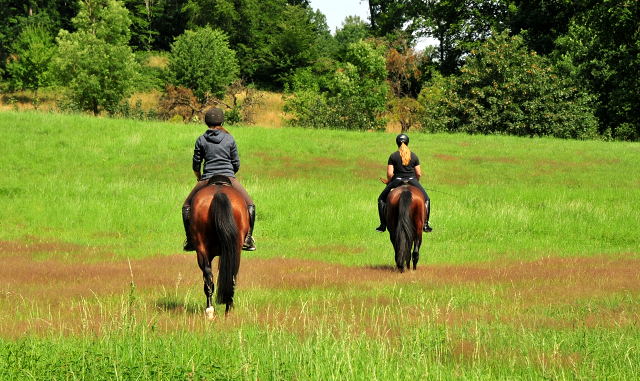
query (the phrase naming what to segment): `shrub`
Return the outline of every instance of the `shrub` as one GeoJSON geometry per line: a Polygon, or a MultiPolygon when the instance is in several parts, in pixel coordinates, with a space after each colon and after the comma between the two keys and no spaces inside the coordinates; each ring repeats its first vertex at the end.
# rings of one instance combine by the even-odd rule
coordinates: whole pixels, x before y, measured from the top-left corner
{"type": "Polygon", "coordinates": [[[337,128],[341,129],[376,130],[383,129],[387,122],[379,116],[385,111],[387,95],[389,91],[389,87],[385,80],[387,75],[383,50],[383,45],[377,48],[365,41],[349,44],[345,57],[346,62],[342,63],[329,80],[328,85],[328,90],[323,92],[318,91],[319,86],[309,86],[295,92],[293,96],[286,98],[285,111],[295,116],[289,123],[299,126],[317,128],[337,128]]]}
{"type": "Polygon", "coordinates": [[[580,138],[595,137],[597,122],[590,104],[590,98],[568,82],[559,77],[545,58],[527,50],[520,36],[509,37],[506,31],[492,37],[476,49],[472,51],[458,77],[453,77],[446,83],[440,106],[444,107],[444,123],[447,130],[474,133],[496,133],[523,136],[540,136],[549,135],[565,138],[580,138]]]}
{"type": "Polygon", "coordinates": [[[9,86],[14,90],[30,89],[36,91],[36,99],[38,89],[47,85],[47,72],[48,66],[55,51],[55,46],[53,42],[53,38],[45,27],[41,25],[28,25],[20,34],[17,39],[12,45],[12,54],[9,58],[7,64],[7,73],[9,76],[9,86]]]}
{"type": "Polygon", "coordinates": [[[167,85],[165,94],[160,98],[159,105],[158,118],[166,120],[174,120],[177,115],[181,117],[180,121],[187,120],[191,120],[195,117],[199,117],[202,112],[203,107],[190,89],[180,87],[176,87],[172,85],[167,85]]]}
{"type": "Polygon", "coordinates": [[[219,97],[223,96],[228,86],[236,81],[239,69],[235,51],[229,48],[228,38],[221,30],[213,30],[208,26],[194,31],[188,30],[182,35],[177,37],[173,44],[169,58],[169,72],[174,85],[191,89],[200,102],[204,101],[207,93],[219,97]]]}

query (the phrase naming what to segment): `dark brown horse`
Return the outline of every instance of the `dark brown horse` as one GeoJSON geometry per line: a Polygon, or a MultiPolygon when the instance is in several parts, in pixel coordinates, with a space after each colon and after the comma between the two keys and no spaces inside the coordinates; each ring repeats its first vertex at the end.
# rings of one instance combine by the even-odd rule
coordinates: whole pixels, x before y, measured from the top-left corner
{"type": "Polygon", "coordinates": [[[193,197],[190,221],[190,229],[197,254],[198,264],[203,273],[204,283],[204,292],[207,298],[207,306],[206,313],[209,318],[213,318],[212,296],[214,288],[211,262],[214,257],[219,256],[216,303],[226,305],[225,314],[233,307],[233,301],[236,279],[239,268],[243,242],[249,229],[249,216],[245,200],[239,192],[230,186],[223,185],[225,177],[221,176],[214,176],[208,184],[212,184],[203,188],[193,197]]]}
{"type": "Polygon", "coordinates": [[[416,187],[409,185],[402,185],[392,190],[387,198],[386,211],[386,219],[391,241],[394,248],[396,265],[400,272],[404,272],[404,267],[410,268],[410,262],[413,258],[413,268],[415,271],[419,257],[419,251],[422,240],[422,235],[426,214],[424,197],[421,191],[416,187]],[[413,253],[411,253],[411,248],[413,244],[413,253]]]}

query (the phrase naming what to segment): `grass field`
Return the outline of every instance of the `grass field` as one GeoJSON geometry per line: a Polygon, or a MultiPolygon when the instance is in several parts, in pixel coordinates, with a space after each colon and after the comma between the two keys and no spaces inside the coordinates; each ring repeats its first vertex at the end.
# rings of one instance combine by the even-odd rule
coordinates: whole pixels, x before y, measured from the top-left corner
{"type": "Polygon", "coordinates": [[[195,182],[190,163],[194,140],[206,129],[203,125],[178,125],[28,112],[1,112],[0,117],[0,298],[0,376],[9,379],[446,379],[637,379],[640,375],[640,316],[640,144],[485,136],[412,134],[410,147],[420,158],[424,174],[422,182],[431,197],[434,232],[426,235],[417,272],[399,274],[393,270],[393,252],[387,234],[377,234],[376,198],[382,189],[387,157],[396,149],[393,134],[229,126],[238,143],[242,165],[238,177],[257,204],[256,252],[243,254],[235,308],[231,318],[205,322],[201,275],[193,255],[180,252],[183,235],[179,207],[195,182]]]}

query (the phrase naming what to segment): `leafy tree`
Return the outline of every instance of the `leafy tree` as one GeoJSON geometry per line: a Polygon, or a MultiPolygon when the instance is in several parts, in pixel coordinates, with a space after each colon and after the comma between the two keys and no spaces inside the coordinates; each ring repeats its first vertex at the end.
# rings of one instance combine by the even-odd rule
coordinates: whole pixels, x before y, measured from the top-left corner
{"type": "MultiPolygon", "coordinates": [[[[589,98],[568,82],[560,78],[548,60],[525,47],[522,37],[518,36],[509,37],[507,30],[488,40],[477,49],[472,51],[459,77],[451,77],[438,106],[441,110],[424,107],[427,112],[443,116],[443,128],[450,131],[462,131],[472,133],[496,133],[523,136],[538,136],[551,135],[564,138],[584,138],[595,137],[597,123],[589,104],[589,98]]],[[[432,121],[426,120],[424,124],[433,125],[432,121]]]]}
{"type": "Polygon", "coordinates": [[[438,60],[439,70],[443,75],[457,74],[464,61],[464,57],[469,54],[475,46],[490,37],[492,30],[504,30],[509,7],[501,0],[413,0],[410,7],[412,27],[416,32],[417,36],[427,36],[439,40],[435,58],[438,60]]]}
{"type": "Polygon", "coordinates": [[[336,30],[334,38],[336,48],[334,54],[334,58],[339,61],[344,61],[349,45],[366,39],[370,34],[369,28],[363,20],[358,16],[347,16],[342,23],[342,27],[336,30]]]}
{"type": "Polygon", "coordinates": [[[128,11],[116,0],[100,0],[89,3],[82,2],[77,16],[72,20],[77,31],[72,33],[62,29],[57,37],[58,49],[51,63],[52,77],[57,80],[57,84],[69,88],[70,98],[82,109],[91,111],[97,115],[101,109],[112,110],[126,97],[131,93],[138,70],[138,65],[128,44],[130,37],[128,11]]]}
{"type": "Polygon", "coordinates": [[[164,13],[166,2],[159,0],[123,0],[124,5],[129,11],[131,22],[131,38],[130,45],[139,50],[151,50],[160,32],[155,27],[158,20],[164,13]]]}
{"type": "Polygon", "coordinates": [[[388,108],[391,113],[393,119],[400,123],[402,132],[407,132],[413,126],[419,122],[419,113],[421,110],[421,104],[415,99],[420,91],[420,81],[423,74],[420,70],[420,66],[424,66],[421,61],[429,59],[422,54],[418,54],[408,46],[407,40],[402,38],[392,42],[386,53],[386,57],[387,81],[390,87],[390,95],[388,103],[388,108]]]}
{"type": "Polygon", "coordinates": [[[408,0],[368,0],[369,11],[370,27],[376,36],[383,37],[395,31],[403,30],[405,25],[409,20],[411,14],[409,10],[411,6],[411,2],[408,0]]]}
{"type": "Polygon", "coordinates": [[[78,7],[78,3],[65,0],[0,0],[0,69],[4,68],[7,62],[7,59],[12,51],[13,45],[22,32],[27,27],[34,27],[38,25],[47,30],[50,35],[56,35],[60,29],[74,30],[71,19],[77,12],[78,7]]]}
{"type": "Polygon", "coordinates": [[[389,87],[386,82],[387,72],[385,67],[384,46],[380,45],[376,48],[373,44],[361,41],[349,45],[345,58],[345,62],[340,64],[340,68],[334,72],[328,84],[328,90],[322,93],[316,88],[305,88],[295,92],[293,96],[288,99],[284,110],[291,113],[295,116],[291,123],[299,126],[315,128],[337,128],[341,129],[378,130],[384,128],[386,121],[379,117],[385,109],[389,87]]]}
{"type": "Polygon", "coordinates": [[[550,1],[548,0],[514,0],[509,3],[509,14],[507,24],[512,34],[523,34],[524,39],[529,48],[540,54],[547,55],[552,53],[555,48],[555,39],[568,33],[570,22],[573,18],[577,16],[586,10],[586,5],[584,1],[561,0],[550,1]]]}
{"type": "Polygon", "coordinates": [[[28,26],[24,28],[22,32],[12,46],[12,55],[9,59],[7,65],[7,72],[10,77],[10,84],[13,89],[28,89],[35,90],[37,98],[37,90],[48,83],[46,73],[51,59],[55,50],[52,37],[46,28],[40,25],[28,26]]]}
{"type": "Polygon", "coordinates": [[[266,43],[263,52],[258,52],[257,56],[261,65],[254,70],[254,78],[262,82],[272,80],[281,84],[286,82],[287,78],[294,72],[296,68],[310,66],[317,58],[317,52],[311,48],[318,36],[316,25],[311,22],[311,14],[307,9],[297,6],[287,6],[282,10],[281,17],[273,27],[273,33],[267,34],[266,43]]]}
{"type": "MultiPolygon", "coordinates": [[[[189,15],[187,11],[189,0],[158,0],[150,11],[150,19],[146,11],[140,12],[140,18],[147,18],[150,25],[146,26],[142,22],[138,23],[138,30],[134,29],[134,33],[146,38],[150,32],[152,37],[151,49],[161,51],[171,51],[171,45],[177,36],[182,35],[189,25],[189,15]]],[[[133,43],[140,49],[147,49],[145,42],[139,39],[133,38],[133,43]]]]}
{"type": "Polygon", "coordinates": [[[640,60],[640,3],[636,1],[627,1],[623,2],[606,0],[604,1],[591,1],[587,11],[571,23],[568,34],[558,39],[559,50],[555,55],[559,67],[577,83],[597,97],[596,115],[599,120],[601,134],[612,134],[615,138],[623,140],[636,140],[640,139],[640,60]]]}
{"type": "Polygon", "coordinates": [[[285,82],[285,78],[293,73],[296,68],[311,65],[318,57],[314,44],[320,42],[315,38],[325,33],[326,22],[310,9],[301,5],[290,5],[284,0],[216,0],[190,0],[184,11],[190,18],[190,25],[195,26],[209,25],[225,32],[229,37],[229,44],[237,53],[242,78],[266,88],[281,89],[285,82]]]}
{"type": "Polygon", "coordinates": [[[225,33],[219,30],[213,30],[208,26],[194,31],[188,30],[182,35],[178,37],[173,45],[169,61],[169,70],[175,85],[191,89],[196,97],[201,101],[205,99],[207,93],[217,96],[223,96],[227,86],[236,81],[238,74],[238,64],[235,51],[229,48],[228,38],[225,33]]]}

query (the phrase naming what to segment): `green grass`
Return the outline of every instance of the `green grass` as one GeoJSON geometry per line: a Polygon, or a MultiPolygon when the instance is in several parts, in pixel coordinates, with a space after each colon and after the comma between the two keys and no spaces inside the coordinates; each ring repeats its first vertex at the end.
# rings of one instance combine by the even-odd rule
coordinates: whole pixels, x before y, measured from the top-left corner
{"type": "MultiPolygon", "coordinates": [[[[640,148],[637,144],[484,136],[411,134],[411,148],[419,155],[424,174],[422,182],[430,191],[434,232],[426,236],[421,263],[459,263],[509,258],[536,259],[546,255],[565,256],[628,252],[639,253],[640,148]]],[[[193,143],[205,128],[200,125],[177,125],[49,114],[7,112],[0,114],[1,177],[0,182],[0,239],[11,240],[34,237],[92,247],[120,258],[136,258],[179,252],[183,234],[179,207],[196,180],[190,169],[193,143]]],[[[310,258],[361,266],[393,263],[388,236],[373,232],[377,222],[376,200],[384,185],[377,179],[384,176],[387,157],[395,149],[393,136],[386,134],[295,129],[266,129],[255,127],[229,127],[239,145],[242,166],[238,176],[257,204],[256,238],[260,249],[249,256],[310,258]],[[345,247],[353,249],[347,256],[343,253],[345,247]]]]}
{"type": "MultiPolygon", "coordinates": [[[[639,379],[640,337],[640,292],[627,284],[597,288],[610,279],[594,277],[592,290],[580,295],[575,273],[557,281],[459,280],[427,282],[411,273],[397,276],[399,280],[296,288],[247,286],[253,280],[242,278],[232,318],[204,321],[201,276],[196,269],[181,285],[167,284],[159,290],[136,290],[50,305],[46,300],[26,300],[13,293],[14,285],[0,283],[0,329],[24,325],[27,333],[17,338],[0,338],[0,379],[555,379],[639,379]],[[72,316],[81,323],[69,324],[64,317],[72,316]]],[[[640,145],[631,143],[412,133],[410,148],[421,158],[424,188],[431,189],[433,232],[425,235],[420,265],[464,265],[491,268],[518,260],[525,262],[554,257],[639,258],[640,248],[640,145]]],[[[0,242],[59,243],[59,252],[37,254],[33,260],[94,261],[148,258],[180,252],[184,233],[179,208],[195,181],[191,168],[192,145],[205,128],[201,125],[178,125],[51,114],[3,112],[0,121],[0,242]]],[[[394,265],[388,234],[377,234],[376,203],[389,154],[396,149],[392,134],[233,126],[228,128],[237,140],[242,164],[238,177],[257,204],[256,235],[258,250],[242,258],[288,258],[311,259],[351,266],[394,265]]]]}

